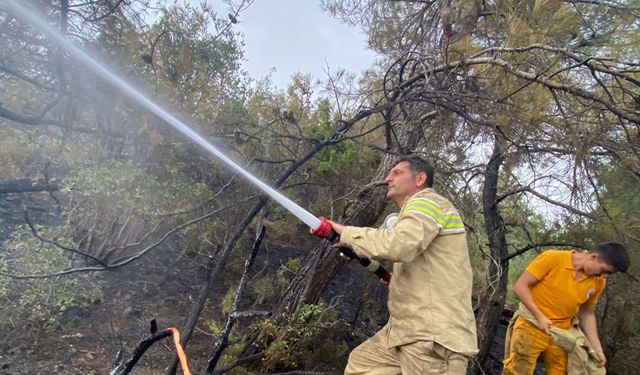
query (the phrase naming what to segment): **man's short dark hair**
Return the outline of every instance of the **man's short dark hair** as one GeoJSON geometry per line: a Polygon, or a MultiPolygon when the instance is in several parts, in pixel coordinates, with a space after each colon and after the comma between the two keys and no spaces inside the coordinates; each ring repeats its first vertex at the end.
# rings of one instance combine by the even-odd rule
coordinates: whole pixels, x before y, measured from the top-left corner
{"type": "Polygon", "coordinates": [[[391,167],[394,167],[401,162],[405,161],[409,163],[410,169],[415,176],[421,172],[425,173],[427,177],[425,184],[425,187],[432,187],[433,183],[434,167],[426,161],[418,156],[412,155],[404,156],[397,159],[391,167]]]}
{"type": "Polygon", "coordinates": [[[626,248],[622,245],[616,242],[603,242],[595,245],[595,252],[599,254],[603,261],[610,265],[614,267],[616,271],[622,272],[626,272],[629,266],[630,260],[626,248]]]}

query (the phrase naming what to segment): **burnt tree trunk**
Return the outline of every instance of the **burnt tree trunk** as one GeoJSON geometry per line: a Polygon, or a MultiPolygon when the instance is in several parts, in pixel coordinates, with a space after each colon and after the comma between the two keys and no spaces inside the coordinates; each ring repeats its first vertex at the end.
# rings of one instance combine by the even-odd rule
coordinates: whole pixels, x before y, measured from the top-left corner
{"type": "Polygon", "coordinates": [[[498,206],[498,191],[499,170],[504,161],[504,139],[497,133],[494,137],[493,151],[485,172],[485,179],[482,193],[483,213],[490,250],[490,262],[488,272],[487,286],[479,299],[479,311],[477,317],[477,322],[479,349],[476,366],[476,373],[481,373],[487,359],[490,347],[495,335],[504,306],[506,296],[508,277],[508,263],[501,260],[506,258],[507,252],[506,234],[498,206]]]}
{"type": "MultiPolygon", "coordinates": [[[[320,246],[312,250],[304,261],[301,269],[291,281],[280,300],[281,301],[274,315],[278,323],[286,323],[303,304],[316,303],[324,289],[334,277],[345,262],[336,252],[336,250],[327,246],[320,246]]],[[[386,189],[383,185],[370,185],[358,193],[354,202],[349,205],[342,216],[338,221],[346,224],[358,226],[370,226],[374,224],[387,206],[386,189]]],[[[387,153],[383,158],[373,178],[372,183],[383,180],[391,164],[396,157],[387,153]]]]}

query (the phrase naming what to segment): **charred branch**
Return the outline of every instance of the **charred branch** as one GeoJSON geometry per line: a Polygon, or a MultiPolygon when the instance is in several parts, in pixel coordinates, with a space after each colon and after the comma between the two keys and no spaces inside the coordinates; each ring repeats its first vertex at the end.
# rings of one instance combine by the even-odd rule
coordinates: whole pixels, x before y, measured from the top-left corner
{"type": "Polygon", "coordinates": [[[236,314],[245,289],[249,272],[254,262],[266,231],[266,229],[263,225],[255,241],[251,252],[245,263],[244,271],[237,288],[231,310],[231,312],[227,318],[225,325],[221,332],[220,336],[217,340],[210,356],[205,370],[205,374],[211,374],[218,362],[228,344],[228,337],[237,319],[237,315],[236,314]]]}
{"type": "Polygon", "coordinates": [[[102,260],[96,257],[81,250],[68,247],[54,240],[49,239],[45,238],[39,234],[37,230],[32,223],[28,215],[28,211],[25,211],[25,220],[29,227],[33,236],[42,242],[47,243],[53,245],[58,248],[65,250],[69,252],[77,254],[90,259],[98,263],[103,267],[109,267],[102,260]]]}
{"type": "Polygon", "coordinates": [[[23,80],[41,89],[49,91],[56,91],[56,88],[40,82],[26,75],[9,68],[5,66],[0,66],[0,71],[1,71],[7,74],[15,77],[21,80],[23,80]]]}
{"type": "MultiPolygon", "coordinates": [[[[68,275],[76,273],[89,272],[104,271],[124,266],[142,257],[150,251],[154,249],[166,240],[174,233],[198,222],[212,217],[222,211],[232,206],[225,206],[214,211],[188,221],[166,232],[158,239],[151,244],[140,250],[133,255],[122,258],[110,263],[104,262],[104,265],[73,268],[57,272],[46,274],[21,275],[0,271],[0,275],[18,279],[42,279],[68,275]]],[[[73,252],[83,255],[86,253],[80,249],[60,247],[53,241],[49,243],[63,250],[73,252]]],[[[143,238],[147,238],[151,233],[146,233],[143,238]]],[[[133,244],[128,244],[124,246],[133,246],[133,244]]]]}
{"type": "MultiPolygon", "coordinates": [[[[144,353],[155,343],[165,338],[178,334],[174,327],[158,332],[157,329],[156,321],[152,320],[150,323],[151,336],[146,338],[139,343],[133,351],[130,357],[127,361],[122,361],[121,359],[123,355],[121,351],[118,354],[118,358],[109,375],[126,375],[130,373],[144,353]]],[[[177,350],[181,350],[180,348],[176,348],[177,350]]]]}
{"type": "Polygon", "coordinates": [[[504,140],[497,128],[494,137],[493,151],[485,171],[485,180],[482,193],[483,214],[485,222],[485,230],[488,237],[491,254],[491,259],[488,269],[488,285],[485,291],[480,297],[479,306],[483,306],[477,317],[477,322],[479,341],[479,351],[477,364],[481,367],[475,369],[476,373],[480,373],[488,355],[490,345],[493,340],[504,305],[508,278],[508,263],[501,261],[508,253],[505,227],[501,216],[498,204],[498,191],[499,171],[505,160],[504,140]]]}
{"type": "Polygon", "coordinates": [[[216,375],[226,373],[234,368],[243,364],[252,362],[263,357],[267,353],[263,351],[263,352],[258,353],[240,358],[216,370],[211,374],[216,375]]]}

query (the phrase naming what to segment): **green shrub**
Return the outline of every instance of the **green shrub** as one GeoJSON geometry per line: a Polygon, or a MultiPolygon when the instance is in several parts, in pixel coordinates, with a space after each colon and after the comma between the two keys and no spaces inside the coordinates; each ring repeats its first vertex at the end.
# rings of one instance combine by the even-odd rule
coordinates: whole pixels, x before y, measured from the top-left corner
{"type": "Polygon", "coordinates": [[[251,288],[255,296],[254,305],[258,305],[263,303],[273,298],[274,294],[274,290],[273,281],[270,276],[266,276],[256,280],[251,284],[251,288]]]}
{"type": "Polygon", "coordinates": [[[331,364],[344,355],[348,349],[348,345],[340,340],[334,340],[331,336],[330,328],[336,324],[338,316],[334,308],[323,302],[316,304],[308,304],[301,307],[297,315],[290,325],[282,329],[273,324],[270,320],[265,320],[258,324],[262,334],[262,338],[268,344],[265,356],[262,361],[262,371],[270,371],[277,368],[297,368],[303,365],[316,365],[320,362],[331,364]]]}
{"type": "Polygon", "coordinates": [[[294,275],[297,272],[301,265],[302,259],[298,257],[299,258],[288,258],[286,265],[281,265],[276,272],[276,279],[279,286],[283,287],[289,284],[290,280],[290,276],[294,275]]]}
{"type": "MultiPolygon", "coordinates": [[[[96,287],[83,276],[69,276],[51,279],[28,279],[24,280],[0,277],[0,313],[4,316],[12,316],[17,318],[5,324],[12,324],[12,328],[18,330],[50,331],[58,328],[61,324],[61,320],[65,312],[75,308],[86,309],[99,292],[96,287]]],[[[7,242],[6,250],[0,253],[0,269],[6,272],[28,275],[39,275],[57,272],[66,268],[73,260],[72,253],[64,251],[50,244],[42,242],[32,236],[29,229],[24,226],[20,226],[14,231],[12,239],[7,242]]],[[[44,236],[52,235],[55,229],[38,226],[37,230],[44,236]]],[[[60,236],[57,241],[66,245],[70,240],[60,236]]]]}
{"type": "Polygon", "coordinates": [[[221,308],[224,315],[228,315],[231,311],[233,307],[233,303],[236,295],[236,289],[232,287],[228,289],[221,302],[221,308]]]}

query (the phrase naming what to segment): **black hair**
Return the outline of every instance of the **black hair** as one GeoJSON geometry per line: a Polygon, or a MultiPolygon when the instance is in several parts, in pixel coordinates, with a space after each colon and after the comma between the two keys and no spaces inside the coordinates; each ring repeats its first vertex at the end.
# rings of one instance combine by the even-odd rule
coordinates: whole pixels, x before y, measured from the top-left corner
{"type": "Polygon", "coordinates": [[[616,271],[622,272],[626,272],[628,268],[630,263],[629,256],[626,249],[623,245],[616,242],[603,242],[595,245],[595,252],[599,254],[603,261],[610,265],[614,267],[616,271]]]}
{"type": "Polygon", "coordinates": [[[394,167],[401,162],[405,161],[409,163],[410,169],[415,176],[421,172],[425,172],[427,179],[426,177],[425,187],[432,188],[433,184],[434,167],[429,163],[423,159],[417,156],[413,155],[407,155],[396,159],[392,167],[394,167]]]}

